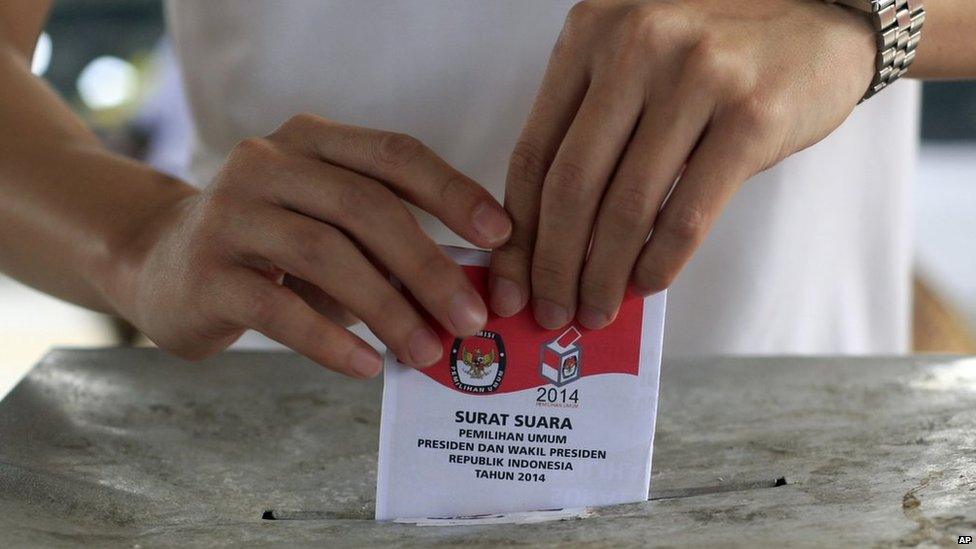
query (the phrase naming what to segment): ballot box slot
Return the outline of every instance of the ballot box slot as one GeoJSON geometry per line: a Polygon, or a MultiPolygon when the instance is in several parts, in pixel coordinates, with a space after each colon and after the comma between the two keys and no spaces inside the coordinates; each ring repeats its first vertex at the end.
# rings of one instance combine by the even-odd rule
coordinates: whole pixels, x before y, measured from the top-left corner
{"type": "Polygon", "coordinates": [[[686,488],[656,490],[650,497],[650,501],[673,499],[679,499],[728,492],[735,492],[779,487],[788,485],[789,484],[785,476],[781,476],[774,479],[769,480],[730,482],[725,482],[714,485],[686,488]]]}
{"type": "MultiPolygon", "coordinates": [[[[717,484],[685,488],[655,490],[649,501],[680,499],[720,493],[775,488],[790,485],[785,476],[780,476],[773,479],[754,480],[730,482],[721,482],[717,484]]],[[[261,520],[312,521],[335,520],[373,520],[372,504],[359,509],[346,511],[302,510],[287,510],[273,509],[265,510],[261,516],[261,520]]]]}

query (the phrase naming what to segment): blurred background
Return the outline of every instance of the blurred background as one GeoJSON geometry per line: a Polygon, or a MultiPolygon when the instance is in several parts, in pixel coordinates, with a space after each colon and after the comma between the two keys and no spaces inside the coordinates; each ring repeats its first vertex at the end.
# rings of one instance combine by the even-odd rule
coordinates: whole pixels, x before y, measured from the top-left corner
{"type": "MultiPolygon", "coordinates": [[[[181,176],[188,161],[192,130],[176,63],[165,35],[162,4],[160,0],[59,0],[37,45],[32,69],[51,83],[113,150],[147,161],[159,169],[181,176]]],[[[917,352],[976,353],[973,336],[976,325],[976,137],[976,83],[932,83],[925,86],[922,126],[922,151],[915,187],[916,266],[915,347],[917,352]]],[[[138,343],[138,336],[124,324],[47,297],[0,275],[0,398],[51,346],[88,346],[138,343]]]]}

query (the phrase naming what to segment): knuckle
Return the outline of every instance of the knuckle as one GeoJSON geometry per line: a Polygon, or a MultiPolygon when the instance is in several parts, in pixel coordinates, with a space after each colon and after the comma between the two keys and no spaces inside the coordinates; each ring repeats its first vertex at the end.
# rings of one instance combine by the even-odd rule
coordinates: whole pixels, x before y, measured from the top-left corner
{"type": "Polygon", "coordinates": [[[212,185],[208,186],[207,190],[212,189],[227,190],[231,188],[248,187],[257,187],[268,183],[273,177],[286,163],[286,156],[282,154],[274,143],[263,138],[249,137],[235,144],[229,153],[225,162],[215,177],[212,185]]]}
{"type": "Polygon", "coordinates": [[[443,179],[437,190],[437,197],[441,205],[446,206],[450,206],[456,204],[459,198],[464,199],[468,197],[472,191],[472,183],[464,176],[458,173],[454,173],[443,179]]]}
{"type": "Polygon", "coordinates": [[[403,294],[387,285],[384,290],[376,301],[375,308],[372,312],[374,318],[391,318],[398,328],[408,334],[410,325],[418,321],[418,315],[412,304],[405,298],[403,294]]]}
{"type": "Polygon", "coordinates": [[[510,158],[508,174],[509,178],[528,182],[542,182],[548,168],[548,161],[541,147],[528,140],[520,140],[515,147],[510,158]]]}
{"type": "Polygon", "coordinates": [[[265,177],[255,177],[256,174],[269,175],[271,171],[279,169],[287,163],[286,158],[272,141],[263,138],[249,137],[240,141],[233,147],[228,156],[225,164],[217,178],[216,183],[222,186],[231,186],[235,187],[252,183],[259,181],[266,182],[265,177]]]}
{"type": "Polygon", "coordinates": [[[253,293],[250,297],[250,302],[247,311],[247,320],[249,327],[258,328],[265,328],[273,325],[277,323],[279,313],[282,304],[281,299],[281,292],[275,287],[269,287],[253,293]]]}
{"type": "Polygon", "coordinates": [[[573,5],[567,15],[562,29],[555,43],[552,54],[553,57],[570,60],[582,52],[585,47],[587,37],[598,23],[602,13],[600,6],[589,0],[584,0],[573,5]]]}
{"type": "Polygon", "coordinates": [[[599,7],[593,2],[589,0],[583,0],[573,5],[568,12],[567,17],[567,22],[573,25],[588,26],[593,23],[599,12],[599,7]]]}
{"type": "Polygon", "coordinates": [[[491,255],[491,269],[492,273],[498,274],[513,280],[524,280],[528,272],[531,259],[528,243],[520,238],[516,239],[514,236],[503,246],[494,250],[491,255]]]}
{"type": "Polygon", "coordinates": [[[621,190],[610,205],[613,213],[612,219],[620,226],[626,229],[633,230],[643,227],[650,218],[653,198],[647,188],[642,185],[631,185],[621,190]]]}
{"type": "Polygon", "coordinates": [[[305,112],[297,114],[291,117],[275,131],[272,135],[281,135],[304,132],[323,123],[324,119],[314,114],[305,112]]]}
{"type": "MultiPolygon", "coordinates": [[[[420,280],[431,281],[441,280],[445,283],[442,287],[446,289],[449,283],[447,280],[454,276],[458,268],[456,264],[448,258],[435,247],[428,250],[417,255],[417,272],[421,274],[420,280]]],[[[453,287],[454,283],[449,285],[453,287]]]]}
{"type": "Polygon", "coordinates": [[[727,97],[738,97],[748,92],[757,82],[750,60],[729,47],[721,37],[706,32],[699,36],[687,55],[683,72],[684,77],[693,87],[705,89],[716,96],[727,97]]]}
{"type": "Polygon", "coordinates": [[[416,295],[424,294],[435,303],[442,304],[447,303],[446,296],[453,295],[455,291],[462,287],[464,276],[460,271],[458,265],[449,259],[435,246],[424,246],[423,250],[418,251],[403,267],[410,273],[409,277],[411,290],[416,295]]]}
{"type": "Polygon", "coordinates": [[[237,159],[242,159],[263,158],[274,152],[274,147],[268,140],[257,137],[248,137],[236,143],[231,152],[231,157],[237,159]]]}
{"type": "Polygon", "coordinates": [[[625,16],[621,24],[621,39],[624,45],[638,48],[644,51],[663,51],[674,46],[682,31],[685,27],[683,12],[678,6],[666,3],[648,2],[631,9],[625,16]]]}
{"type": "Polygon", "coordinates": [[[509,262],[521,264],[527,264],[531,257],[531,251],[532,249],[529,235],[525,235],[519,236],[513,235],[513,237],[501,247],[495,250],[494,256],[496,256],[503,262],[509,262]]]}
{"type": "Polygon", "coordinates": [[[324,229],[314,230],[302,230],[291,235],[294,248],[301,266],[307,269],[319,268],[323,265],[329,264],[331,259],[330,244],[334,236],[328,227],[324,225],[324,229]]]}
{"type": "Polygon", "coordinates": [[[321,124],[324,120],[323,118],[315,114],[307,112],[303,112],[295,115],[290,119],[292,123],[296,125],[300,128],[306,128],[310,126],[321,124]]]}
{"type": "Polygon", "coordinates": [[[569,60],[574,58],[578,49],[576,43],[580,41],[577,37],[579,30],[567,23],[562,30],[556,40],[550,53],[550,59],[569,60]]]}
{"type": "Polygon", "coordinates": [[[391,197],[389,191],[379,185],[366,180],[351,181],[344,185],[339,193],[337,204],[338,210],[337,214],[340,220],[346,223],[353,222],[373,212],[382,212],[382,215],[389,215],[391,197]]]}
{"type": "Polygon", "coordinates": [[[571,287],[572,275],[570,268],[561,261],[543,254],[538,254],[533,259],[531,269],[531,274],[534,284],[542,283],[549,289],[556,291],[566,288],[571,287]]]}
{"type": "Polygon", "coordinates": [[[780,127],[784,117],[784,102],[765,93],[751,93],[736,103],[733,112],[733,117],[737,126],[741,129],[745,136],[760,140],[768,138],[780,127]]]}
{"type": "Polygon", "coordinates": [[[696,242],[700,240],[704,234],[707,228],[707,219],[704,213],[700,209],[693,207],[684,207],[668,216],[663,221],[661,229],[670,237],[681,242],[696,242]]]}
{"type": "Polygon", "coordinates": [[[377,140],[373,152],[374,160],[380,167],[391,170],[401,169],[426,152],[426,147],[418,138],[402,133],[386,132],[377,140]]]}
{"type": "Polygon", "coordinates": [[[711,82],[719,82],[724,84],[738,73],[733,70],[734,66],[726,57],[724,50],[717,40],[710,36],[706,35],[699,38],[697,42],[688,54],[686,65],[687,72],[700,83],[711,82]]]}
{"type": "Polygon", "coordinates": [[[548,173],[545,182],[546,190],[559,198],[561,202],[571,205],[578,205],[585,202],[589,194],[589,189],[587,172],[580,164],[565,161],[553,164],[548,173]]]}
{"type": "MultiPolygon", "coordinates": [[[[402,295],[391,288],[380,291],[376,298],[370,302],[363,314],[364,320],[375,325],[379,322],[390,323],[398,330],[403,330],[405,334],[409,332],[409,327],[413,320],[409,314],[409,309],[405,309],[402,295]]],[[[409,336],[404,335],[404,339],[409,336]]]]}

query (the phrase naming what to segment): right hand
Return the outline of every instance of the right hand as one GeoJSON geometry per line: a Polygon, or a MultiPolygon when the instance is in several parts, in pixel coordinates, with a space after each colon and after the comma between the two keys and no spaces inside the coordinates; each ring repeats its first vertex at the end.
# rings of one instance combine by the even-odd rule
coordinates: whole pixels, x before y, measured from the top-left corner
{"type": "Polygon", "coordinates": [[[484,326],[488,310],[462,271],[421,229],[400,198],[433,214],[464,239],[488,249],[506,242],[512,225],[503,208],[483,188],[447,164],[417,140],[406,135],[341,125],[310,115],[297,115],[266,138],[250,138],[235,147],[209,189],[181,200],[153,217],[131,245],[117,277],[115,307],[163,349],[191,360],[211,356],[234,342],[247,329],[254,329],[333,370],[356,377],[372,377],[382,369],[379,354],[343,326],[354,316],[363,320],[400,360],[416,368],[431,365],[441,357],[443,347],[419,311],[388,281],[385,270],[395,275],[434,319],[456,336],[471,335],[484,326]]]}

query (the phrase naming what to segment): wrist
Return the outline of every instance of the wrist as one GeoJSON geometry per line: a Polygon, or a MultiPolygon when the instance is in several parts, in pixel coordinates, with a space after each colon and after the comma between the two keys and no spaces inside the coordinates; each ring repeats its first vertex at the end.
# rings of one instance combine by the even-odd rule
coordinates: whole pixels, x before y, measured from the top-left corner
{"type": "Polygon", "coordinates": [[[134,321],[139,279],[154,248],[167,231],[172,229],[199,191],[183,182],[145,168],[142,175],[151,177],[127,199],[126,208],[113,221],[91,258],[88,270],[92,284],[116,315],[134,321]]]}
{"type": "Polygon", "coordinates": [[[828,3],[834,4],[867,17],[872,29],[875,42],[875,71],[871,82],[862,99],[862,103],[900,78],[906,75],[916,56],[916,49],[921,39],[922,28],[925,20],[925,11],[922,0],[823,0],[828,3]]]}
{"type": "Polygon", "coordinates": [[[843,33],[843,37],[833,38],[827,47],[836,47],[841,39],[846,46],[843,51],[851,74],[849,94],[858,100],[862,99],[865,93],[870,87],[877,70],[876,66],[878,56],[877,33],[873,24],[871,14],[832,0],[816,0],[826,4],[826,8],[831,12],[833,25],[843,33]]]}

